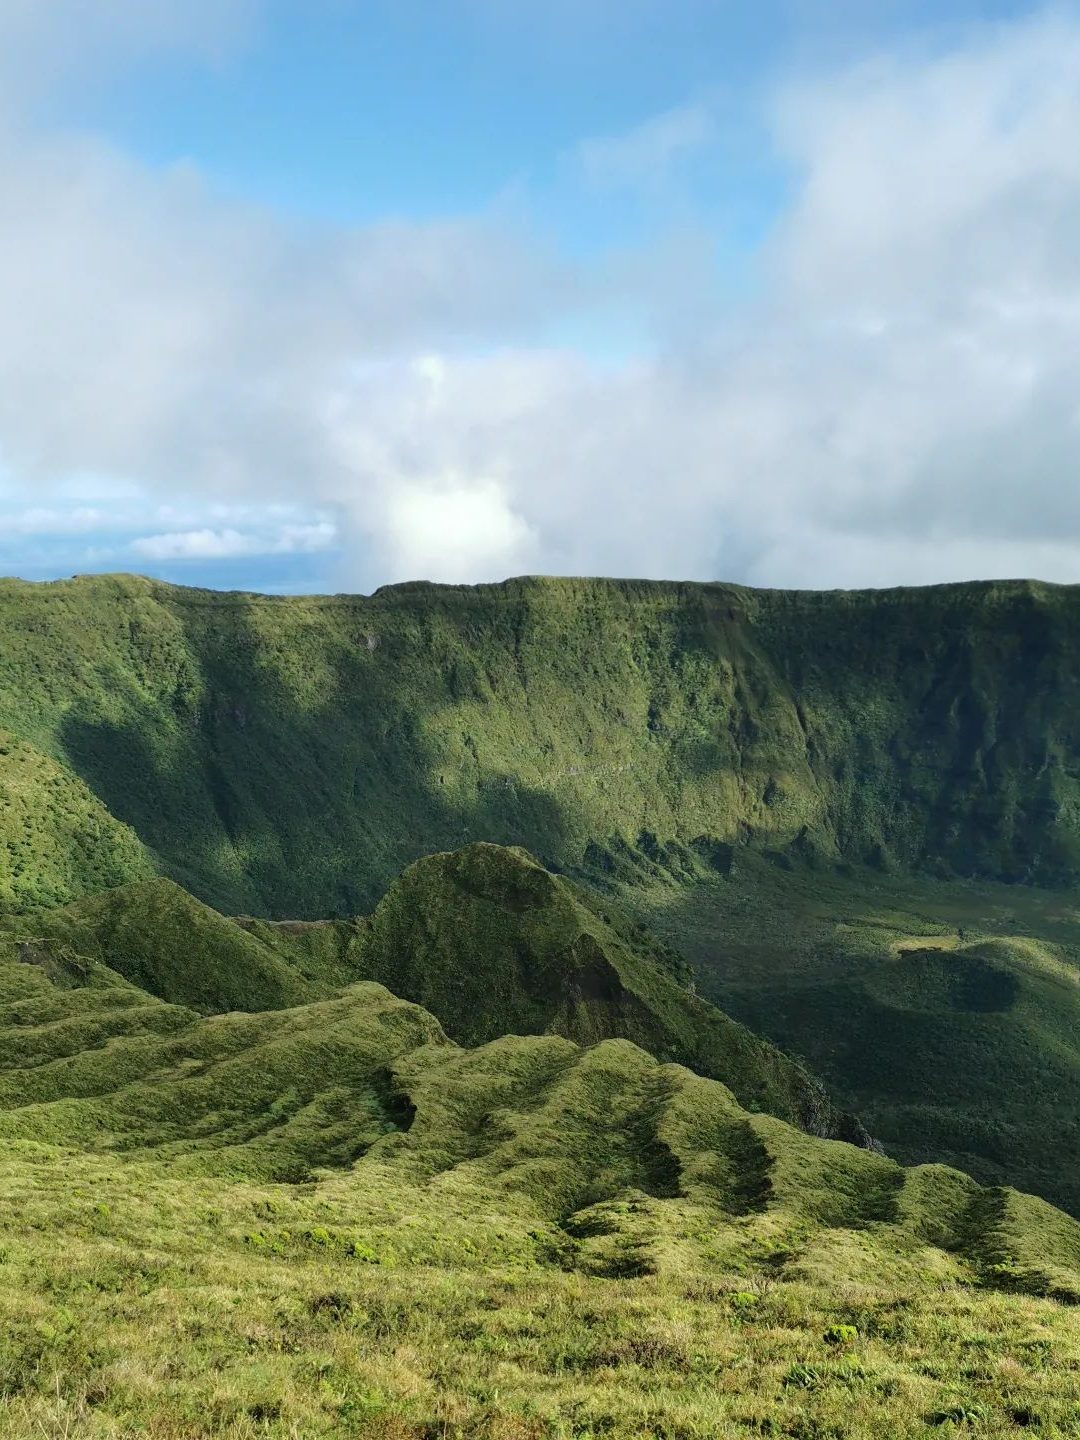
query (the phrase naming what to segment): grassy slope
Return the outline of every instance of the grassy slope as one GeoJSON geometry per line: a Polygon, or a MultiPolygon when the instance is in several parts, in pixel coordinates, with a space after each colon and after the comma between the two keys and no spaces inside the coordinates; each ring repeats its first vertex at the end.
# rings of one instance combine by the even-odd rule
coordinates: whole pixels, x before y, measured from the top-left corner
{"type": "Polygon", "coordinates": [[[855,1110],[888,1151],[909,1163],[941,1158],[991,1183],[1019,1183],[1080,1214],[1080,936],[1073,894],[983,883],[958,884],[861,872],[847,878],[828,872],[781,868],[744,853],[729,878],[701,878],[691,886],[657,882],[622,893],[657,932],[676,940],[697,971],[702,992],[729,1013],[801,1057],[841,1101],[855,1110]]]}
{"type": "Polygon", "coordinates": [[[934,1166],[906,1172],[887,1159],[742,1111],[726,1088],[615,1040],[584,1051],[562,1037],[507,1037],[470,1051],[452,1044],[432,1016],[365,981],[335,999],[269,1015],[198,1016],[123,985],[57,986],[39,966],[0,961],[0,1425],[5,1436],[306,1437],[519,1437],[787,1435],[845,1437],[918,1435],[967,1416],[987,1434],[1072,1434],[1080,1411],[1080,1350],[1070,1304],[1080,1297],[1080,1226],[1041,1203],[934,1166]]]}
{"type": "MultiPolygon", "coordinates": [[[[665,918],[724,1006],[810,1057],[904,1157],[952,1155],[990,1181],[1015,1177],[1075,1207],[1077,1031],[1070,904],[1020,890],[1009,924],[984,924],[999,892],[888,878],[895,865],[1072,884],[1077,874],[1076,592],[992,584],[870,596],[757,594],[732,588],[531,581],[469,591],[407,587],[363,601],[204,596],[127,578],[46,587],[0,586],[0,906],[23,911],[163,870],[223,908],[313,916],[366,909],[403,861],[475,836],[523,844],[616,890],[630,877],[650,919],[665,918]],[[787,855],[788,873],[736,851],[737,909],[705,860],[727,869],[732,841],[787,855]],[[879,878],[848,888],[821,864],[841,857],[875,863],[879,878]],[[942,937],[956,943],[956,960],[928,953],[942,937]]],[[[442,1112],[427,1141],[451,1157],[433,1180],[399,1132],[420,1076],[383,1047],[371,1066],[363,1010],[397,1006],[364,990],[275,1013],[198,1019],[184,1006],[150,1002],[118,970],[203,1008],[304,1000],[346,980],[368,940],[364,924],[292,930],[253,920],[233,928],[237,966],[219,968],[166,884],[155,923],[88,958],[37,909],[15,973],[54,987],[13,1001],[6,1229],[0,1254],[14,1312],[0,1374],[10,1433],[109,1434],[118,1414],[132,1433],[211,1433],[442,1434],[459,1421],[478,1435],[778,1433],[806,1436],[914,1433],[935,1414],[1003,1433],[1041,1421],[1042,1433],[1077,1433],[1074,1332],[1046,1300],[988,1295],[971,1283],[1070,1290],[1075,1230],[1047,1207],[941,1173],[836,1167],[759,1115],[729,1149],[692,1147],[679,1186],[705,1154],[710,1197],[691,1214],[655,1132],[657,1090],[618,1046],[552,1109],[541,1085],[491,1114],[475,1097],[563,1041],[495,1044],[462,1094],[443,1065],[432,1072],[437,1100],[460,1098],[460,1135],[442,1112]],[[418,1179],[432,1200],[399,1273],[327,1290],[350,1254],[308,1229],[393,1226],[416,1204],[418,1179]],[[374,1147],[404,1152],[381,1200],[286,1185],[374,1147]],[[559,1192],[596,1151],[599,1214],[538,1220],[536,1189],[559,1192]],[[439,1299],[432,1325],[367,1323],[421,1286],[439,1299]],[[470,1298],[479,1275],[525,1327],[519,1343],[470,1298]],[[823,1332],[858,1312],[864,1321],[854,1370],[823,1332]],[[266,1204],[290,1218],[273,1234],[219,1227],[266,1204]],[[527,1221],[490,1181],[494,1166],[525,1177],[527,1221]],[[594,1274],[631,1273],[643,1255],[654,1272],[597,1297],[594,1274]],[[774,1200],[731,1221],[731,1204],[760,1200],[761,1146],[774,1200]],[[504,1359],[502,1391],[460,1342],[504,1359]],[[58,989],[90,1008],[44,1018],[58,989]],[[609,1317],[608,1349],[591,1346],[589,1315],[609,1317]],[[365,1316],[327,1338],[320,1315],[365,1316]],[[749,1264],[753,1319],[732,1287],[749,1264]],[[565,1255],[574,1246],[570,1277],[534,1263],[565,1255]],[[256,1328],[235,1345],[238,1297],[256,1328]],[[53,1369],[66,1375],[54,1403],[41,1391],[53,1369]],[[167,1320],[147,1328],[147,1289],[167,1320]],[[229,1380],[207,1379],[226,1356],[229,1380]]],[[[86,912],[116,934],[107,896],[86,912]]],[[[571,1006],[553,1023],[575,1033],[571,1006]]]]}
{"type": "Polygon", "coordinates": [[[153,874],[153,861],[132,830],[113,817],[101,800],[67,767],[0,728],[0,914],[62,904],[71,898],[153,874]]]}
{"type": "Polygon", "coordinates": [[[205,1011],[266,1010],[297,1004],[328,990],[317,978],[314,985],[273,946],[197,900],[167,879],[157,878],[111,889],[64,906],[0,920],[0,941],[47,940],[112,969],[159,998],[205,1011]]]}
{"type": "MultiPolygon", "coordinates": [[[[998,583],[855,595],[744,591],[738,587],[536,579],[470,589],[406,585],[365,597],[268,598],[189,591],[128,577],[95,577],[45,586],[0,583],[0,723],[81,778],[117,819],[131,826],[163,871],[221,909],[301,918],[367,912],[398,869],[421,854],[478,839],[521,845],[562,866],[601,865],[624,843],[639,853],[706,834],[819,853],[1055,882],[1076,877],[1080,810],[1079,593],[1068,588],[998,583]]],[[[36,886],[50,896],[66,881],[46,856],[36,886]]]]}
{"type": "Polygon", "coordinates": [[[361,975],[361,957],[366,940],[369,921],[364,917],[342,920],[312,921],[271,921],[256,917],[239,917],[233,922],[305,979],[319,986],[339,987],[351,983],[361,975]]]}
{"type": "Polygon", "coordinates": [[[389,890],[370,921],[284,922],[227,919],[162,878],[131,884],[54,909],[0,919],[0,954],[29,950],[49,965],[66,956],[132,982],[162,1000],[206,1012],[276,1010],[324,997],[360,978],[373,979],[434,1012],[454,1038],[472,1043],[509,1033],[560,1033],[583,1043],[620,1036],[731,1085],[742,1103],[796,1123],[813,1133],[869,1143],[867,1134],[851,1117],[837,1110],[819,1084],[799,1065],[692,993],[686,963],[620,916],[617,907],[544,870],[526,852],[479,844],[415,863],[389,890]]]}
{"type": "Polygon", "coordinates": [[[858,1123],[837,1111],[816,1081],[805,1070],[689,991],[685,961],[623,918],[617,906],[561,877],[553,876],[525,852],[481,843],[418,861],[394,883],[373,914],[357,961],[360,972],[433,1011],[455,1038],[471,1044],[508,1033],[557,1033],[587,1045],[609,1037],[627,1037],[661,1058],[680,1062],[730,1085],[743,1104],[784,1118],[818,1134],[868,1140],[858,1123]]]}

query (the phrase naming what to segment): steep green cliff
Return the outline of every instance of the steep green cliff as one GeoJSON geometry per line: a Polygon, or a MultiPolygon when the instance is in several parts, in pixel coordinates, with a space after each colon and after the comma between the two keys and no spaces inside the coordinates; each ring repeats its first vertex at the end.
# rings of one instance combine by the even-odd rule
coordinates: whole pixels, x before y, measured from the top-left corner
{"type": "MultiPolygon", "coordinates": [[[[91,577],[52,585],[0,584],[0,724],[82,786],[88,827],[95,798],[144,850],[118,833],[110,875],[133,876],[148,862],[222,909],[296,918],[365,912],[409,860],[476,839],[527,846],[549,864],[601,874],[622,864],[686,866],[698,837],[819,857],[1058,884],[1080,874],[1080,592],[1020,581],[866,593],[755,592],[723,585],[528,579],[475,588],[398,586],[364,597],[275,598],[190,591],[131,577],[91,577]]],[[[0,884],[0,904],[27,904],[99,888],[101,874],[41,855],[42,875],[0,884]]]]}

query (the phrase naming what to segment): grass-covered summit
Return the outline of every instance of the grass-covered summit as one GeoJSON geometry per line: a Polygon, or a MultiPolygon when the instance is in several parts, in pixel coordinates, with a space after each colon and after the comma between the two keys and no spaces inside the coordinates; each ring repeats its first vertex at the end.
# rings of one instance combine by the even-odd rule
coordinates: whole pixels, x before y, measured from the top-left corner
{"type": "Polygon", "coordinates": [[[525,851],[480,843],[420,860],[406,870],[375,909],[356,954],[359,971],[435,1012],[452,1036],[469,1044],[487,1041],[508,1033],[556,1033],[586,1045],[617,1036],[632,1040],[663,1060],[676,1061],[729,1084],[744,1104],[782,1117],[814,1133],[869,1144],[865,1130],[850,1116],[840,1113],[804,1068],[694,994],[690,969],[676,952],[658,943],[641,923],[629,923],[616,904],[543,868],[525,851]]]}
{"type": "Polygon", "coordinates": [[[728,1088],[617,1039],[584,1048],[559,1035],[507,1036],[470,1050],[454,1043],[433,1015],[369,981],[289,1010],[207,1016],[157,1000],[107,971],[50,973],[37,954],[0,959],[0,1425],[5,1437],[108,1437],[426,1440],[446,1432],[468,1440],[819,1435],[857,1440],[977,1426],[986,1435],[1069,1434],[1080,1409],[1075,1305],[1080,1298],[1080,1226],[1044,1203],[937,1166],[906,1171],[889,1159],[743,1110],[728,1088]]]}
{"type": "Polygon", "coordinates": [[[1057,884],[1080,874],[1080,591],[1019,581],[865,593],[753,591],[726,585],[531,579],[478,587],[396,586],[369,596],[279,598],[187,590],[133,577],[87,577],[51,585],[0,583],[0,722],[29,756],[19,783],[45,785],[59,772],[69,793],[68,854],[51,845],[19,853],[23,827],[5,812],[0,842],[11,870],[0,876],[0,901],[17,906],[54,902],[143,872],[148,862],[225,912],[312,918],[369,911],[401,867],[422,855],[479,839],[525,847],[562,868],[618,866],[625,848],[643,864],[686,865],[700,836],[808,857],[1057,884]],[[107,821],[114,827],[89,849],[79,838],[107,821]]]}

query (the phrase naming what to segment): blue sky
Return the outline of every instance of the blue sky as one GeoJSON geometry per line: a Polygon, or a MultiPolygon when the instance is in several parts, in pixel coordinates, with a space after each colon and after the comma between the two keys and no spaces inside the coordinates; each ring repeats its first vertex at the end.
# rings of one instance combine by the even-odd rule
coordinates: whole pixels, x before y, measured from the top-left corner
{"type": "Polygon", "coordinates": [[[1073,473],[1080,182],[1071,152],[1080,114],[1077,12],[1000,3],[653,0],[164,0],[57,0],[45,15],[27,0],[0,1],[0,393],[0,570],[39,579],[86,570],[140,570],[184,583],[273,590],[362,589],[404,578],[477,580],[534,570],[718,577],[766,584],[876,584],[1022,572],[1072,579],[1080,559],[1080,502],[1073,473]]]}
{"type": "Polygon", "coordinates": [[[555,0],[551,5],[495,0],[279,0],[258,9],[228,52],[207,64],[203,56],[161,54],[104,82],[93,77],[51,97],[47,112],[55,122],[103,132],[154,165],[191,158],[225,192],[325,222],[364,223],[392,215],[420,220],[481,210],[506,192],[526,192],[536,204],[540,220],[572,246],[620,242],[627,206],[608,224],[606,207],[592,206],[584,217],[566,173],[578,144],[592,137],[620,136],[664,113],[701,102],[715,108],[726,151],[722,168],[701,165],[693,176],[695,202],[707,209],[743,208],[759,219],[775,208],[784,173],[769,150],[759,106],[767,88],[794,74],[843,63],[885,45],[944,45],[973,26],[1024,13],[1006,0],[882,0],[870,5],[839,0],[762,0],[751,6],[723,0],[631,0],[621,6],[604,0],[555,0]]]}

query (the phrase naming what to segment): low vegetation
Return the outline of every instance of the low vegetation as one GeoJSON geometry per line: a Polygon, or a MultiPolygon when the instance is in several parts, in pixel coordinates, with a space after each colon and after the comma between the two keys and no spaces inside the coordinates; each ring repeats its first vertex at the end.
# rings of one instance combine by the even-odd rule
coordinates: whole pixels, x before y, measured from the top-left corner
{"type": "Polygon", "coordinates": [[[677,942],[694,967],[701,992],[746,1025],[802,1058],[841,1104],[854,1110],[890,1153],[910,1164],[942,1159],[988,1182],[1029,1188],[1080,1216],[1080,933],[1074,893],[983,882],[941,882],[928,877],[781,865],[744,851],[728,876],[702,873],[691,882],[662,873],[619,888],[619,898],[661,935],[677,942]]]}
{"type": "Polygon", "coordinates": [[[84,986],[24,959],[0,964],[0,1258],[0,1425],[5,1436],[304,1437],[898,1435],[976,1424],[983,1434],[1076,1434],[1080,1425],[1080,1225],[1045,1204],[935,1166],[905,1172],[891,1160],[742,1110],[727,1088],[616,1039],[584,1049],[559,1036],[507,1037],[468,1051],[454,1044],[431,1015],[368,981],[291,1011],[201,1017],[95,973],[84,986]]]}

